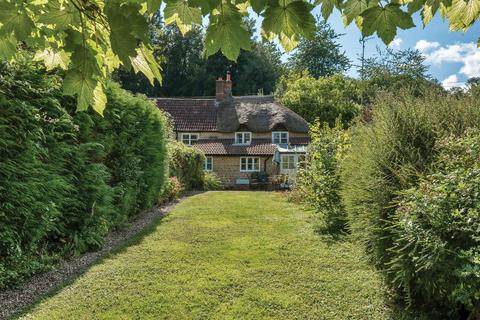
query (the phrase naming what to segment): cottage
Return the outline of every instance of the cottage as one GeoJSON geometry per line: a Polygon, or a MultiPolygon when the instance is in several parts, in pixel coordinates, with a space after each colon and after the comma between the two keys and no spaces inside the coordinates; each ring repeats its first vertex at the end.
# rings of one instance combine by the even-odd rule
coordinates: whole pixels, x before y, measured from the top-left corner
{"type": "Polygon", "coordinates": [[[225,184],[232,185],[250,184],[253,176],[270,177],[293,174],[306,151],[306,147],[310,140],[308,133],[308,124],[302,117],[275,101],[272,96],[251,96],[233,97],[231,93],[232,82],[228,73],[226,79],[219,78],[216,82],[216,96],[201,98],[155,98],[157,106],[171,115],[176,137],[179,141],[203,151],[206,155],[205,170],[215,172],[225,184]]]}

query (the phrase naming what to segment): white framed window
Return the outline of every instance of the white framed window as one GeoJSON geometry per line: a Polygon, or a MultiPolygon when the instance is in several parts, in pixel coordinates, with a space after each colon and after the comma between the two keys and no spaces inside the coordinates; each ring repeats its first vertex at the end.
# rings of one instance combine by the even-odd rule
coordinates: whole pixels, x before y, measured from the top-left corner
{"type": "Polygon", "coordinates": [[[204,165],[204,170],[207,171],[212,171],[213,169],[213,157],[206,157],[204,165]]]}
{"type": "Polygon", "coordinates": [[[258,157],[241,157],[240,160],[240,172],[256,172],[260,171],[260,158],[258,157]]]}
{"type": "Polygon", "coordinates": [[[247,145],[251,143],[251,136],[252,136],[251,132],[236,132],[235,135],[235,144],[247,145]]]}
{"type": "Polygon", "coordinates": [[[191,145],[199,139],[199,134],[195,133],[181,133],[180,137],[181,141],[182,142],[187,145],[191,145]]]}
{"type": "Polygon", "coordinates": [[[288,144],[289,142],[289,135],[288,131],[276,131],[272,132],[272,143],[275,144],[288,144]]]}
{"type": "Polygon", "coordinates": [[[281,158],[281,170],[295,170],[296,168],[297,157],[294,155],[282,155],[281,158]]]}

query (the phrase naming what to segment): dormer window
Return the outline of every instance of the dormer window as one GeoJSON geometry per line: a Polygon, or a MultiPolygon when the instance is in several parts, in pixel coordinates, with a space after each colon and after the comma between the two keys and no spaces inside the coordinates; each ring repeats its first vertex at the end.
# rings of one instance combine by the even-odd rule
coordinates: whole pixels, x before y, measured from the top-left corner
{"type": "Polygon", "coordinates": [[[251,143],[251,132],[236,132],[235,135],[235,144],[243,145],[247,145],[251,143]]]}
{"type": "Polygon", "coordinates": [[[181,133],[181,140],[184,144],[188,145],[192,145],[193,144],[198,140],[199,136],[197,133],[181,133]]]}
{"type": "Polygon", "coordinates": [[[276,131],[272,132],[272,143],[275,144],[288,144],[289,142],[289,133],[286,131],[276,131]]]}

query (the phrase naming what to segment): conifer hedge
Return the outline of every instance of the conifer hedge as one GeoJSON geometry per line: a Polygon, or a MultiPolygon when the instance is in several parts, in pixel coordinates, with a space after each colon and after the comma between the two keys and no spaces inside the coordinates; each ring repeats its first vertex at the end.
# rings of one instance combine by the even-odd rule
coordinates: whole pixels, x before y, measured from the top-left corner
{"type": "Polygon", "coordinates": [[[61,76],[43,69],[26,56],[11,64],[0,62],[0,289],[17,284],[24,278],[32,274],[49,268],[57,258],[64,255],[75,254],[100,247],[105,236],[110,230],[125,223],[128,217],[155,204],[165,183],[168,171],[166,145],[168,124],[165,117],[152,103],[141,97],[133,96],[112,83],[107,86],[108,103],[103,117],[93,112],[74,112],[76,104],[74,98],[62,96],[61,88],[61,76]]]}

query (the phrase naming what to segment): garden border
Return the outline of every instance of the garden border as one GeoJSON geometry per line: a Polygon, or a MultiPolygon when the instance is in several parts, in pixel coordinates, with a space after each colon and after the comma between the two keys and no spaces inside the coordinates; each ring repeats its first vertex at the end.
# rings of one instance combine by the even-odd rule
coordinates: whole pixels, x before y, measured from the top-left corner
{"type": "Polygon", "coordinates": [[[56,265],[54,270],[32,276],[24,282],[17,288],[0,291],[0,319],[6,319],[20,313],[38,301],[45,296],[54,292],[59,289],[65,284],[73,280],[84,272],[90,267],[124,245],[131,239],[140,234],[150,226],[156,223],[173,209],[178,204],[187,198],[203,192],[189,192],[179,199],[170,202],[163,205],[136,215],[129,222],[127,227],[112,232],[106,237],[104,245],[100,250],[87,252],[79,256],[61,260],[56,265]]]}

